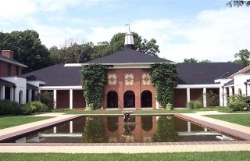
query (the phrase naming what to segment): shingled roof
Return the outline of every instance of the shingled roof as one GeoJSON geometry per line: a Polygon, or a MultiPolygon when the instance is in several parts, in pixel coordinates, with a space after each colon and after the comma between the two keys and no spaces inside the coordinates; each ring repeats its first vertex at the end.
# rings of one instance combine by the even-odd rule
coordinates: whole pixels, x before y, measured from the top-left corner
{"type": "Polygon", "coordinates": [[[99,63],[108,65],[117,64],[150,64],[167,62],[168,63],[173,63],[172,61],[154,56],[148,55],[144,53],[128,48],[126,48],[122,51],[119,51],[113,54],[99,58],[93,60],[86,63],[87,64],[95,63],[99,63]]]}
{"type": "Polygon", "coordinates": [[[81,85],[81,80],[80,71],[82,67],[64,67],[64,64],[59,64],[55,65],[48,67],[29,73],[23,75],[23,77],[27,78],[38,78],[45,82],[45,85],[48,86],[74,86],[81,85]]]}
{"type": "Polygon", "coordinates": [[[23,67],[27,67],[27,66],[23,64],[18,62],[18,61],[13,60],[15,59],[11,59],[1,54],[0,55],[0,60],[13,64],[23,67]]]}
{"type": "Polygon", "coordinates": [[[0,85],[5,86],[15,86],[15,84],[11,82],[4,80],[0,78],[0,85]]]}
{"type": "Polygon", "coordinates": [[[238,71],[243,68],[243,66],[232,63],[224,62],[226,63],[178,63],[177,65],[178,79],[178,84],[214,84],[214,80],[220,78],[225,78],[230,75],[238,71]]]}

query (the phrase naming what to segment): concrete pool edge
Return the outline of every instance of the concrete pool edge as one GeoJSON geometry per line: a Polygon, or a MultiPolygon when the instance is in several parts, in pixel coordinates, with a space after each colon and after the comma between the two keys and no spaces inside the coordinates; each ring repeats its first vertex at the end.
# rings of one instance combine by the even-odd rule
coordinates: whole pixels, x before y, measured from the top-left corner
{"type": "MultiPolygon", "coordinates": [[[[91,144],[87,143],[43,143],[45,144],[39,143],[0,143],[0,153],[11,152],[23,152],[27,153],[34,152],[46,152],[51,153],[49,152],[78,153],[107,153],[112,152],[125,153],[162,152],[183,152],[216,151],[234,151],[243,150],[250,151],[250,141],[219,141],[221,142],[213,141],[206,141],[208,142],[202,141],[204,142],[175,142],[169,143],[171,142],[153,143],[95,143],[91,144]],[[117,150],[121,148],[125,151],[119,150],[117,150]],[[118,149],[117,146],[121,146],[118,149]]],[[[191,118],[201,121],[212,124],[206,120],[207,121],[197,119],[197,114],[190,115],[186,114],[159,114],[162,115],[179,115],[186,116],[188,115],[189,119],[191,118]]],[[[64,121],[72,119],[78,117],[85,115],[71,115],[66,118],[58,116],[58,120],[64,121]]],[[[55,122],[50,122],[51,125],[55,122]]],[[[38,127],[42,124],[33,127],[38,127]]],[[[157,113],[153,115],[158,115],[157,113]]],[[[31,126],[27,128],[32,128],[31,126]]],[[[248,136],[250,133],[247,133],[248,136]]],[[[45,126],[45,124],[42,125],[45,126]]]]}

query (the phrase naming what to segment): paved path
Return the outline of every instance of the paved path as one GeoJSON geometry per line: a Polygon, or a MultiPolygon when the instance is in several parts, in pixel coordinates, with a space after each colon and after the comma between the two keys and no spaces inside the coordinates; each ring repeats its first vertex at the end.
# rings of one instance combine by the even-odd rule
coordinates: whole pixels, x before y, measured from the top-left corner
{"type": "MultiPolygon", "coordinates": [[[[184,152],[199,152],[222,151],[250,151],[250,141],[229,141],[225,142],[201,142],[165,143],[157,143],[127,144],[126,143],[122,144],[109,143],[103,144],[64,144],[66,143],[58,144],[43,144],[23,143],[19,144],[5,143],[0,143],[0,153],[161,153],[184,152]]],[[[54,121],[58,121],[63,120],[74,117],[76,115],[64,115],[57,113],[51,114],[44,114],[39,116],[55,116],[55,118],[49,119],[27,124],[0,130],[0,137],[6,136],[16,132],[21,131],[26,128],[29,128],[39,126],[50,123],[54,121]]],[[[246,133],[250,135],[250,127],[247,127],[239,125],[213,119],[202,116],[204,114],[212,114],[212,112],[203,113],[193,114],[181,114],[183,115],[197,119],[201,119],[210,123],[215,123],[225,127],[240,131],[246,133]]]]}

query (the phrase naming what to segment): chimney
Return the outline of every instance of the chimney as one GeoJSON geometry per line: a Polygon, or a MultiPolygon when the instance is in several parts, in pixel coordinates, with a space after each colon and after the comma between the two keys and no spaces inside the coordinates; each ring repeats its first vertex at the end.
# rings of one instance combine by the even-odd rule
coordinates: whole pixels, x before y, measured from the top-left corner
{"type": "Polygon", "coordinates": [[[10,50],[2,50],[1,53],[2,55],[11,59],[15,58],[14,57],[14,52],[10,50]]]}

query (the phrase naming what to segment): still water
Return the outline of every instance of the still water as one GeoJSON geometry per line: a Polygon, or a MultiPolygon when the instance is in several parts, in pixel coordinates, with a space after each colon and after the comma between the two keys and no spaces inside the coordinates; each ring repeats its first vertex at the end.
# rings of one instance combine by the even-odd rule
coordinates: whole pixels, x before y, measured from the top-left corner
{"type": "Polygon", "coordinates": [[[173,116],[131,116],[130,123],[125,123],[122,116],[95,116],[91,117],[81,117],[41,131],[33,133],[24,137],[11,140],[10,142],[45,143],[127,143],[160,142],[174,142],[197,141],[218,141],[233,140],[231,138],[210,130],[180,119],[173,116]]]}

